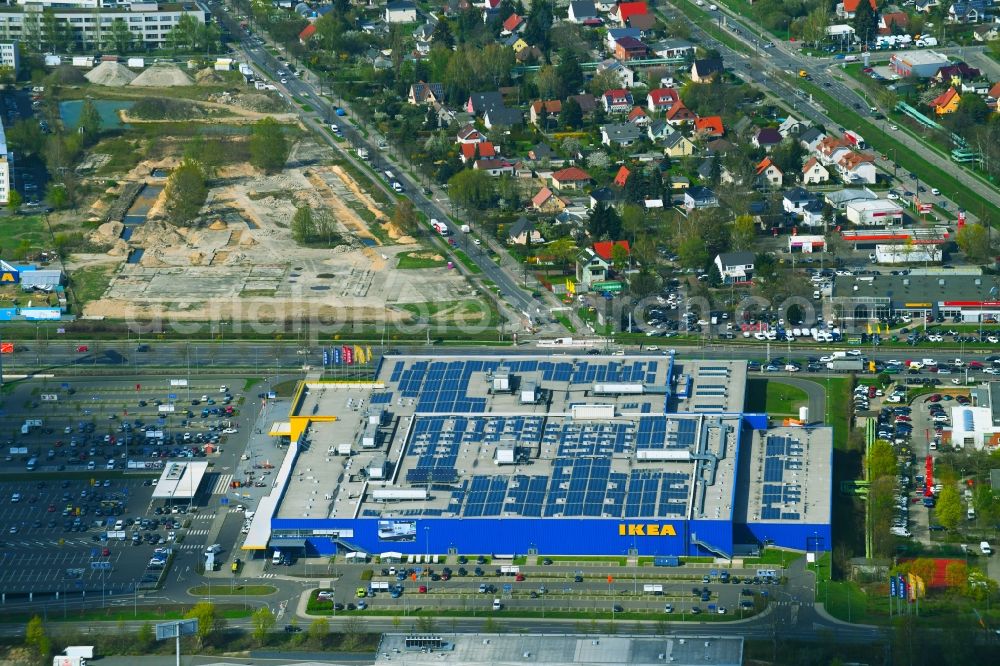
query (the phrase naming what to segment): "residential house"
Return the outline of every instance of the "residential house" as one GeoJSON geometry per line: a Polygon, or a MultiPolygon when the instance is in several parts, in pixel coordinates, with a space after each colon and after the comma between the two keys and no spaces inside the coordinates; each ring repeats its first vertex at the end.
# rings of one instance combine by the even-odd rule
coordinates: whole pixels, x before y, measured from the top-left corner
{"type": "Polygon", "coordinates": [[[986,96],[986,104],[995,111],[998,109],[998,103],[1000,103],[1000,81],[992,86],[986,96]]]}
{"type": "Polygon", "coordinates": [[[784,193],[782,201],[783,210],[787,213],[801,215],[807,205],[816,200],[816,196],[812,193],[800,187],[795,187],[784,193]]]}
{"type": "MultiPolygon", "coordinates": [[[[517,44],[515,44],[515,60],[519,63],[539,63],[543,62],[544,54],[537,46],[526,46],[518,50],[517,48],[517,44]]],[[[523,40],[518,40],[522,43],[523,43],[523,40]]]]}
{"type": "Polygon", "coordinates": [[[943,115],[955,112],[958,108],[961,97],[953,86],[930,102],[929,105],[934,110],[937,115],[943,115]]]}
{"type": "Polygon", "coordinates": [[[547,144],[543,142],[537,144],[529,150],[527,154],[529,159],[535,162],[546,162],[550,164],[561,164],[565,161],[547,144]]]}
{"type": "Polygon", "coordinates": [[[754,266],[754,254],[750,252],[732,252],[718,254],[714,260],[714,264],[718,271],[724,284],[728,285],[745,284],[752,282],[754,266]]]}
{"type": "Polygon", "coordinates": [[[791,116],[789,116],[779,125],[778,130],[782,137],[785,138],[792,135],[798,135],[808,127],[805,124],[791,116]]]}
{"type": "Polygon", "coordinates": [[[642,107],[637,106],[629,112],[626,121],[632,124],[643,129],[649,126],[651,120],[642,107]]]}
{"type": "MultiPolygon", "coordinates": [[[[845,19],[852,19],[855,17],[858,6],[862,0],[844,0],[836,5],[836,13],[837,17],[845,19]]],[[[871,8],[877,12],[877,5],[876,0],[868,0],[871,8]]],[[[870,37],[874,38],[874,35],[870,37]]]]}
{"type": "Polygon", "coordinates": [[[645,14],[635,14],[629,17],[628,22],[628,26],[632,28],[638,29],[642,32],[644,36],[648,35],[656,29],[657,23],[656,17],[652,14],[647,13],[645,14]]]}
{"type": "Polygon", "coordinates": [[[616,75],[621,86],[625,88],[632,88],[635,84],[635,71],[618,60],[610,58],[600,62],[595,70],[599,73],[609,71],[616,75]]]}
{"type": "Polygon", "coordinates": [[[964,81],[972,81],[981,77],[981,71],[977,68],[971,67],[966,63],[961,61],[940,68],[932,78],[937,83],[956,86],[960,85],[964,81]]]}
{"type": "Polygon", "coordinates": [[[630,92],[624,89],[613,89],[605,92],[602,97],[604,108],[607,113],[627,113],[634,107],[633,98],[630,92]]]}
{"type": "Polygon", "coordinates": [[[622,2],[613,7],[609,13],[609,18],[623,26],[627,25],[631,17],[635,15],[643,15],[648,14],[648,8],[645,2],[639,1],[637,2],[622,2]]]}
{"type": "Polygon", "coordinates": [[[987,0],[960,0],[953,3],[949,9],[948,14],[948,21],[955,23],[978,23],[983,21],[987,15],[987,9],[989,5],[987,0]]]}
{"type": "Polygon", "coordinates": [[[664,139],[674,132],[673,128],[663,120],[656,120],[651,122],[647,128],[647,135],[651,141],[656,142],[662,141],[664,139]]]}
{"type": "Polygon", "coordinates": [[[770,157],[765,157],[761,162],[757,164],[755,171],[755,176],[758,186],[775,187],[780,187],[783,182],[783,173],[779,167],[772,161],[770,157]]]}
{"type": "Polygon", "coordinates": [[[580,107],[582,113],[585,117],[592,114],[597,107],[598,102],[594,96],[588,93],[581,94],[571,95],[566,99],[574,99],[580,107]]]}
{"type": "Polygon", "coordinates": [[[825,165],[836,164],[845,155],[852,150],[842,138],[829,136],[825,136],[816,144],[815,154],[825,165]]]}
{"type": "Polygon", "coordinates": [[[614,53],[617,40],[626,37],[631,37],[637,39],[642,39],[642,31],[634,28],[608,28],[606,38],[606,48],[609,53],[614,53]]]}
{"type": "Polygon", "coordinates": [[[491,91],[487,92],[472,93],[465,106],[465,111],[478,117],[484,117],[487,111],[494,109],[505,108],[505,105],[502,94],[498,91],[491,91]]]}
{"type": "Polygon", "coordinates": [[[866,188],[850,188],[824,193],[824,199],[835,209],[842,210],[846,209],[847,204],[854,201],[871,201],[880,199],[878,194],[866,188]]]}
{"type": "Polygon", "coordinates": [[[544,243],[544,239],[535,227],[535,224],[524,217],[521,217],[507,228],[507,243],[513,245],[523,245],[544,243]]]}
{"type": "Polygon", "coordinates": [[[531,200],[531,208],[537,211],[545,213],[557,213],[565,209],[567,205],[566,200],[556,195],[550,188],[543,186],[531,200]]]}
{"type": "Polygon", "coordinates": [[[620,188],[624,188],[626,186],[628,178],[631,174],[631,172],[626,166],[622,165],[619,169],[613,181],[614,185],[620,188]]]}
{"type": "Polygon", "coordinates": [[[672,158],[689,156],[695,153],[695,144],[679,132],[674,131],[661,141],[664,153],[672,158]]]}
{"type": "Polygon", "coordinates": [[[877,174],[873,155],[851,151],[843,155],[837,163],[838,170],[842,180],[846,183],[856,183],[875,184],[877,180],[877,174]]]}
{"type": "Polygon", "coordinates": [[[723,138],[718,138],[705,143],[706,154],[711,155],[719,155],[723,156],[727,154],[735,148],[735,144],[723,138]]]}
{"type": "Polygon", "coordinates": [[[412,105],[431,104],[440,104],[444,103],[444,92],[443,85],[439,83],[430,83],[420,82],[411,85],[408,94],[408,103],[412,105]]]}
{"type": "Polygon", "coordinates": [[[724,71],[722,58],[708,58],[706,59],[698,59],[693,62],[691,70],[691,80],[696,83],[707,83],[712,81],[724,71]]]}
{"type": "Polygon", "coordinates": [[[721,137],[724,133],[724,128],[721,116],[709,116],[705,117],[697,117],[694,122],[694,134],[704,138],[716,138],[721,137]]]}
{"type": "Polygon", "coordinates": [[[651,52],[656,56],[662,58],[677,58],[694,56],[695,48],[694,44],[680,39],[666,39],[655,43],[650,46],[651,52]]]}
{"type": "Polygon", "coordinates": [[[569,3],[568,13],[567,17],[569,22],[582,24],[589,20],[598,19],[598,13],[592,0],[574,0],[569,3]]]}
{"type": "Polygon", "coordinates": [[[615,52],[615,57],[622,61],[645,58],[648,53],[648,49],[646,45],[638,39],[631,37],[624,37],[616,40],[615,52]]]}
{"type": "Polygon", "coordinates": [[[301,45],[305,46],[311,37],[315,34],[317,29],[315,23],[310,23],[299,33],[298,38],[301,45]]]}
{"type": "Polygon", "coordinates": [[[887,35],[902,34],[907,32],[908,24],[908,16],[905,12],[899,11],[884,12],[879,15],[878,32],[881,35],[887,35]]]}
{"type": "Polygon", "coordinates": [[[816,128],[809,128],[804,130],[799,134],[798,139],[800,144],[807,152],[811,153],[815,151],[820,141],[826,136],[824,132],[816,128]]]}
{"type": "Polygon", "coordinates": [[[590,183],[591,177],[587,172],[580,168],[573,166],[557,171],[553,173],[551,178],[553,187],[556,191],[571,190],[581,190],[590,183]]]}
{"type": "Polygon", "coordinates": [[[496,127],[511,127],[523,124],[523,113],[518,109],[511,109],[503,107],[488,110],[484,116],[484,125],[489,129],[496,127]]]}
{"type": "Polygon", "coordinates": [[[687,190],[690,186],[690,180],[683,176],[677,176],[671,175],[669,180],[671,192],[682,192],[687,190]]]}
{"type": "Polygon", "coordinates": [[[719,202],[717,197],[711,189],[701,186],[694,186],[687,189],[684,194],[683,206],[689,211],[706,208],[717,207],[719,202]]]}
{"type": "Polygon", "coordinates": [[[596,188],[591,191],[589,199],[589,209],[594,209],[599,205],[603,205],[609,207],[617,205],[619,201],[619,193],[608,187],[596,188]]]}
{"type": "Polygon", "coordinates": [[[665,119],[667,123],[674,127],[678,127],[693,121],[697,118],[696,114],[684,105],[682,101],[678,101],[665,113],[665,119]]]}
{"type": "Polygon", "coordinates": [[[977,26],[972,30],[975,41],[986,42],[1000,39],[1000,24],[994,23],[977,26]]]}
{"type": "Polygon", "coordinates": [[[768,151],[782,142],[783,138],[777,129],[773,128],[762,128],[752,137],[752,142],[755,147],[764,149],[768,151]]]}
{"type": "Polygon", "coordinates": [[[829,182],[830,175],[828,170],[820,163],[816,157],[810,157],[805,163],[802,169],[802,182],[807,185],[814,184],[819,184],[829,182]]]}
{"type": "Polygon", "coordinates": [[[562,108],[562,102],[558,100],[534,100],[529,107],[529,117],[531,124],[538,126],[544,110],[544,115],[547,116],[549,122],[555,121],[562,108]]]}
{"type": "Polygon", "coordinates": [[[631,249],[628,240],[618,240],[616,241],[598,241],[593,244],[593,249],[596,254],[610,264],[613,260],[615,247],[619,247],[625,250],[626,257],[631,255],[631,249]]]}
{"type": "Polygon", "coordinates": [[[939,7],[941,4],[941,0],[915,0],[914,9],[917,12],[928,14],[935,8],[939,7]]]}
{"type": "Polygon", "coordinates": [[[594,284],[606,281],[608,277],[611,267],[610,257],[606,259],[602,257],[592,248],[586,248],[577,256],[576,267],[576,281],[589,289],[594,284]]]}
{"type": "Polygon", "coordinates": [[[800,214],[801,221],[803,225],[811,227],[817,227],[823,225],[824,221],[823,217],[824,209],[822,202],[817,199],[805,205],[800,214]]]}
{"type": "Polygon", "coordinates": [[[464,164],[479,159],[490,159],[498,157],[492,142],[485,141],[478,143],[466,143],[460,144],[460,151],[459,158],[464,164]]]}
{"type": "Polygon", "coordinates": [[[642,132],[640,128],[633,124],[629,123],[622,123],[620,124],[607,124],[601,126],[602,144],[614,147],[620,147],[629,146],[639,141],[642,136],[642,132]]]}
{"type": "Polygon", "coordinates": [[[503,175],[513,175],[514,171],[514,165],[509,161],[501,159],[478,159],[473,164],[473,168],[486,173],[491,176],[497,177],[503,175]]]}
{"type": "Polygon", "coordinates": [[[528,44],[520,35],[515,33],[508,36],[500,42],[505,46],[510,47],[515,53],[515,55],[524,49],[528,48],[528,44]]]}
{"type": "Polygon", "coordinates": [[[412,23],[417,21],[417,12],[415,4],[407,0],[390,0],[385,7],[384,16],[385,22],[389,24],[398,23],[412,23]]]}
{"type": "Polygon", "coordinates": [[[438,21],[432,17],[431,19],[417,28],[413,33],[413,37],[418,46],[421,44],[427,44],[429,52],[429,46],[438,23],[438,21]]]}
{"type": "Polygon", "coordinates": [[[460,144],[473,144],[486,141],[486,136],[481,133],[474,125],[469,124],[460,129],[457,135],[456,142],[460,144]]]}
{"type": "Polygon", "coordinates": [[[667,111],[680,100],[678,91],[672,88],[658,88],[649,91],[647,95],[647,106],[650,112],[667,111]]]}
{"type": "Polygon", "coordinates": [[[508,18],[503,21],[502,25],[501,34],[511,35],[521,30],[525,24],[525,20],[514,12],[508,18]]]}

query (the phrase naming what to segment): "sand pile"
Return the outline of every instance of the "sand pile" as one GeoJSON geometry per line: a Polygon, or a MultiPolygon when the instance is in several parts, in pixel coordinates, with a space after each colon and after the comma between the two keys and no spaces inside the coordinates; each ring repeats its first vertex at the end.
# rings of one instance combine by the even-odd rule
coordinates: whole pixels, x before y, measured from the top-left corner
{"type": "Polygon", "coordinates": [[[48,78],[49,82],[57,83],[63,85],[79,85],[84,84],[88,81],[79,69],[68,64],[62,64],[54,69],[48,78]]]}
{"type": "Polygon", "coordinates": [[[210,230],[219,231],[227,229],[226,223],[221,220],[217,220],[208,227],[210,230]]]}
{"type": "Polygon", "coordinates": [[[85,74],[85,78],[92,83],[98,85],[114,87],[120,87],[128,85],[135,79],[137,75],[120,63],[115,62],[105,61],[85,74]]]}
{"type": "Polygon", "coordinates": [[[218,83],[222,81],[221,77],[211,68],[207,67],[195,73],[195,79],[198,84],[211,84],[218,83]]]}
{"type": "Polygon", "coordinates": [[[193,80],[179,68],[172,65],[154,65],[144,71],[133,80],[129,85],[143,87],[161,87],[184,86],[193,85],[193,80]]]}

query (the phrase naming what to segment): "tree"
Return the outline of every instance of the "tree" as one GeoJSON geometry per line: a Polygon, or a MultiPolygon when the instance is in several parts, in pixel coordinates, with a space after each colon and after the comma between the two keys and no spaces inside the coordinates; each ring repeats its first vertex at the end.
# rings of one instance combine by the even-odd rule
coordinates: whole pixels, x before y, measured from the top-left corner
{"type": "Polygon", "coordinates": [[[967,223],[956,233],[956,243],[965,255],[967,260],[972,263],[982,263],[988,260],[992,253],[989,232],[985,227],[979,224],[967,223]]]}
{"type": "Polygon", "coordinates": [[[536,77],[535,82],[540,98],[544,100],[557,99],[563,97],[563,85],[556,67],[552,65],[544,65],[539,71],[536,77]]]}
{"type": "Polygon", "coordinates": [[[283,168],[288,157],[289,147],[280,125],[272,117],[266,117],[255,123],[252,128],[250,140],[250,163],[268,173],[273,173],[283,168]]]}
{"type": "Polygon", "coordinates": [[[703,268],[709,263],[709,255],[704,244],[697,234],[691,234],[682,240],[677,249],[679,261],[684,267],[693,268],[703,268]]]}
{"type": "Polygon", "coordinates": [[[752,216],[748,215],[741,215],[736,218],[733,224],[732,234],[732,249],[736,251],[752,251],[755,242],[756,234],[756,225],[752,216]]]}
{"type": "Polygon", "coordinates": [[[22,204],[23,202],[21,194],[16,189],[11,189],[8,198],[7,208],[11,213],[16,213],[22,204]]]}
{"type": "Polygon", "coordinates": [[[69,207],[69,196],[66,188],[62,185],[58,183],[50,183],[47,189],[46,196],[46,200],[50,206],[58,210],[69,207]]]}
{"type": "Polygon", "coordinates": [[[319,648],[323,647],[329,634],[330,627],[328,618],[317,618],[312,621],[309,626],[307,632],[307,636],[309,641],[314,647],[319,648]]]}
{"type": "Polygon", "coordinates": [[[135,39],[125,20],[118,18],[113,21],[110,31],[110,43],[112,47],[119,55],[123,55],[131,51],[134,45],[135,39]]]}
{"type": "Polygon", "coordinates": [[[414,206],[411,200],[404,197],[396,206],[392,219],[394,225],[401,231],[406,234],[412,235],[418,228],[418,220],[414,206]]]}
{"type": "Polygon", "coordinates": [[[631,294],[637,298],[644,298],[656,293],[660,287],[660,281],[656,274],[644,267],[636,274],[631,276],[629,280],[629,290],[631,294]]]}
{"type": "Polygon", "coordinates": [[[304,205],[297,208],[290,225],[293,238],[296,242],[304,245],[311,241],[316,235],[316,225],[313,217],[311,207],[304,205]]]}
{"type": "Polygon", "coordinates": [[[208,191],[203,170],[197,162],[185,159],[172,171],[165,188],[165,212],[168,220],[175,225],[182,226],[191,222],[196,218],[207,197],[208,191]]]}
{"type": "Polygon", "coordinates": [[[621,88],[621,80],[618,74],[614,71],[606,69],[595,74],[587,86],[588,91],[599,99],[607,90],[621,88]]]}
{"type": "Polygon", "coordinates": [[[553,20],[553,14],[552,5],[546,0],[536,0],[531,3],[531,7],[522,36],[529,45],[536,46],[544,53],[548,53],[550,46],[550,37],[553,20]]]}
{"type": "Polygon", "coordinates": [[[47,634],[41,617],[35,615],[28,622],[25,629],[25,637],[24,641],[26,646],[35,650],[38,655],[43,659],[50,653],[51,642],[47,634]]]}
{"type": "Polygon", "coordinates": [[[452,176],[448,182],[448,192],[450,199],[467,210],[476,210],[485,209],[495,198],[494,186],[490,177],[482,171],[466,169],[452,176]]]}
{"type": "Polygon", "coordinates": [[[152,622],[146,621],[137,629],[136,636],[136,642],[140,653],[147,653],[155,641],[155,632],[152,622]]]}
{"type": "Polygon", "coordinates": [[[361,645],[363,638],[363,625],[361,619],[356,615],[352,615],[342,624],[342,641],[340,646],[342,650],[352,651],[358,649],[361,645]]]}
{"type": "Polygon", "coordinates": [[[718,154],[715,153],[710,157],[708,181],[713,187],[717,187],[721,180],[721,161],[718,154]]]}
{"type": "Polygon", "coordinates": [[[597,239],[604,239],[615,240],[620,239],[622,227],[620,217],[615,209],[607,206],[600,202],[591,212],[588,221],[588,231],[592,238],[597,239]]]}
{"type": "Polygon", "coordinates": [[[878,17],[876,12],[872,5],[874,1],[869,2],[866,0],[858,3],[853,22],[853,26],[857,38],[864,44],[874,39],[878,31],[878,17]]]}
{"type": "Polygon", "coordinates": [[[819,3],[806,17],[804,22],[802,35],[806,41],[813,42],[814,47],[818,47],[819,43],[826,38],[826,32],[829,25],[830,19],[829,7],[819,3]]]}
{"type": "Polygon", "coordinates": [[[611,262],[613,267],[616,271],[620,271],[627,266],[629,258],[629,254],[625,247],[618,244],[612,245],[611,256],[611,262]]]}
{"type": "Polygon", "coordinates": [[[935,508],[935,512],[938,520],[942,525],[949,529],[955,529],[959,524],[962,517],[962,504],[957,490],[952,483],[944,486],[938,497],[935,508]]]}
{"type": "Polygon", "coordinates": [[[884,440],[876,440],[869,450],[867,465],[868,481],[873,481],[884,476],[895,476],[897,467],[896,456],[891,444],[884,440]]]}
{"type": "Polygon", "coordinates": [[[563,237],[549,243],[546,249],[546,252],[556,264],[568,269],[578,254],[579,250],[575,242],[569,237],[563,237]]]}
{"type": "Polygon", "coordinates": [[[557,72],[562,85],[562,90],[567,94],[575,94],[581,91],[583,86],[584,78],[583,72],[578,57],[574,51],[565,50],[560,53],[559,63],[557,67],[557,72]]]}
{"type": "Polygon", "coordinates": [[[101,119],[98,111],[92,100],[88,98],[82,104],[78,123],[76,128],[83,136],[85,143],[89,144],[96,138],[100,131],[101,127],[101,119]]]}
{"type": "MultiPolygon", "coordinates": [[[[952,561],[945,566],[945,582],[949,590],[957,593],[961,593],[965,590],[969,577],[968,566],[966,562],[962,561],[952,561]]],[[[930,581],[925,579],[925,583],[930,581]]]]}
{"type": "Polygon", "coordinates": [[[8,128],[6,133],[8,145],[23,157],[41,154],[47,138],[36,121],[32,119],[27,119],[18,122],[8,128]]]}
{"type": "Polygon", "coordinates": [[[263,606],[255,610],[251,617],[253,628],[252,634],[254,638],[260,646],[264,646],[269,632],[274,626],[276,622],[274,615],[268,607],[263,606]]]}
{"type": "Polygon", "coordinates": [[[972,505],[977,515],[984,524],[995,524],[1000,507],[994,494],[992,489],[986,484],[977,484],[973,492],[972,505]]]}
{"type": "Polygon", "coordinates": [[[454,46],[455,40],[448,21],[443,19],[439,19],[432,33],[431,42],[434,45],[441,45],[449,49],[454,46]]]}
{"type": "Polygon", "coordinates": [[[214,604],[210,602],[202,601],[195,604],[185,615],[185,619],[198,619],[198,627],[195,635],[200,647],[217,631],[223,629],[224,621],[220,616],[214,604]]]}

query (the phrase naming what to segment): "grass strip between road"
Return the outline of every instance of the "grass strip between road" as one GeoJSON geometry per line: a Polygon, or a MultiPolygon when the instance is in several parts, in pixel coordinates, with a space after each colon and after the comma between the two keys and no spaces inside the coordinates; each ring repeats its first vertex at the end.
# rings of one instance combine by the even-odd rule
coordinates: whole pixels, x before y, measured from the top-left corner
{"type": "Polygon", "coordinates": [[[231,581],[224,581],[214,585],[200,585],[189,589],[188,594],[194,596],[240,596],[244,595],[249,596],[265,596],[273,594],[278,591],[274,586],[268,585],[249,585],[235,584],[231,581]]]}

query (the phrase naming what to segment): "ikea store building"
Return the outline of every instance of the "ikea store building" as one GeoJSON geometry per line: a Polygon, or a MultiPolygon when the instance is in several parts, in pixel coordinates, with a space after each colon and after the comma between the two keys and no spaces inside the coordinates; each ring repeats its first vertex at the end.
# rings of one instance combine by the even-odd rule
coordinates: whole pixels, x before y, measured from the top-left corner
{"type": "Polygon", "coordinates": [[[289,445],[271,494],[260,503],[243,548],[251,550],[283,549],[310,556],[346,552],[418,554],[550,554],[731,556],[754,551],[764,543],[801,550],[830,549],[832,434],[828,427],[768,427],[767,415],[745,411],[747,378],[746,361],[688,361],[669,355],[611,356],[536,355],[467,357],[384,356],[371,382],[306,381],[298,387],[288,420],[274,424],[271,433],[287,437],[289,445]]]}

